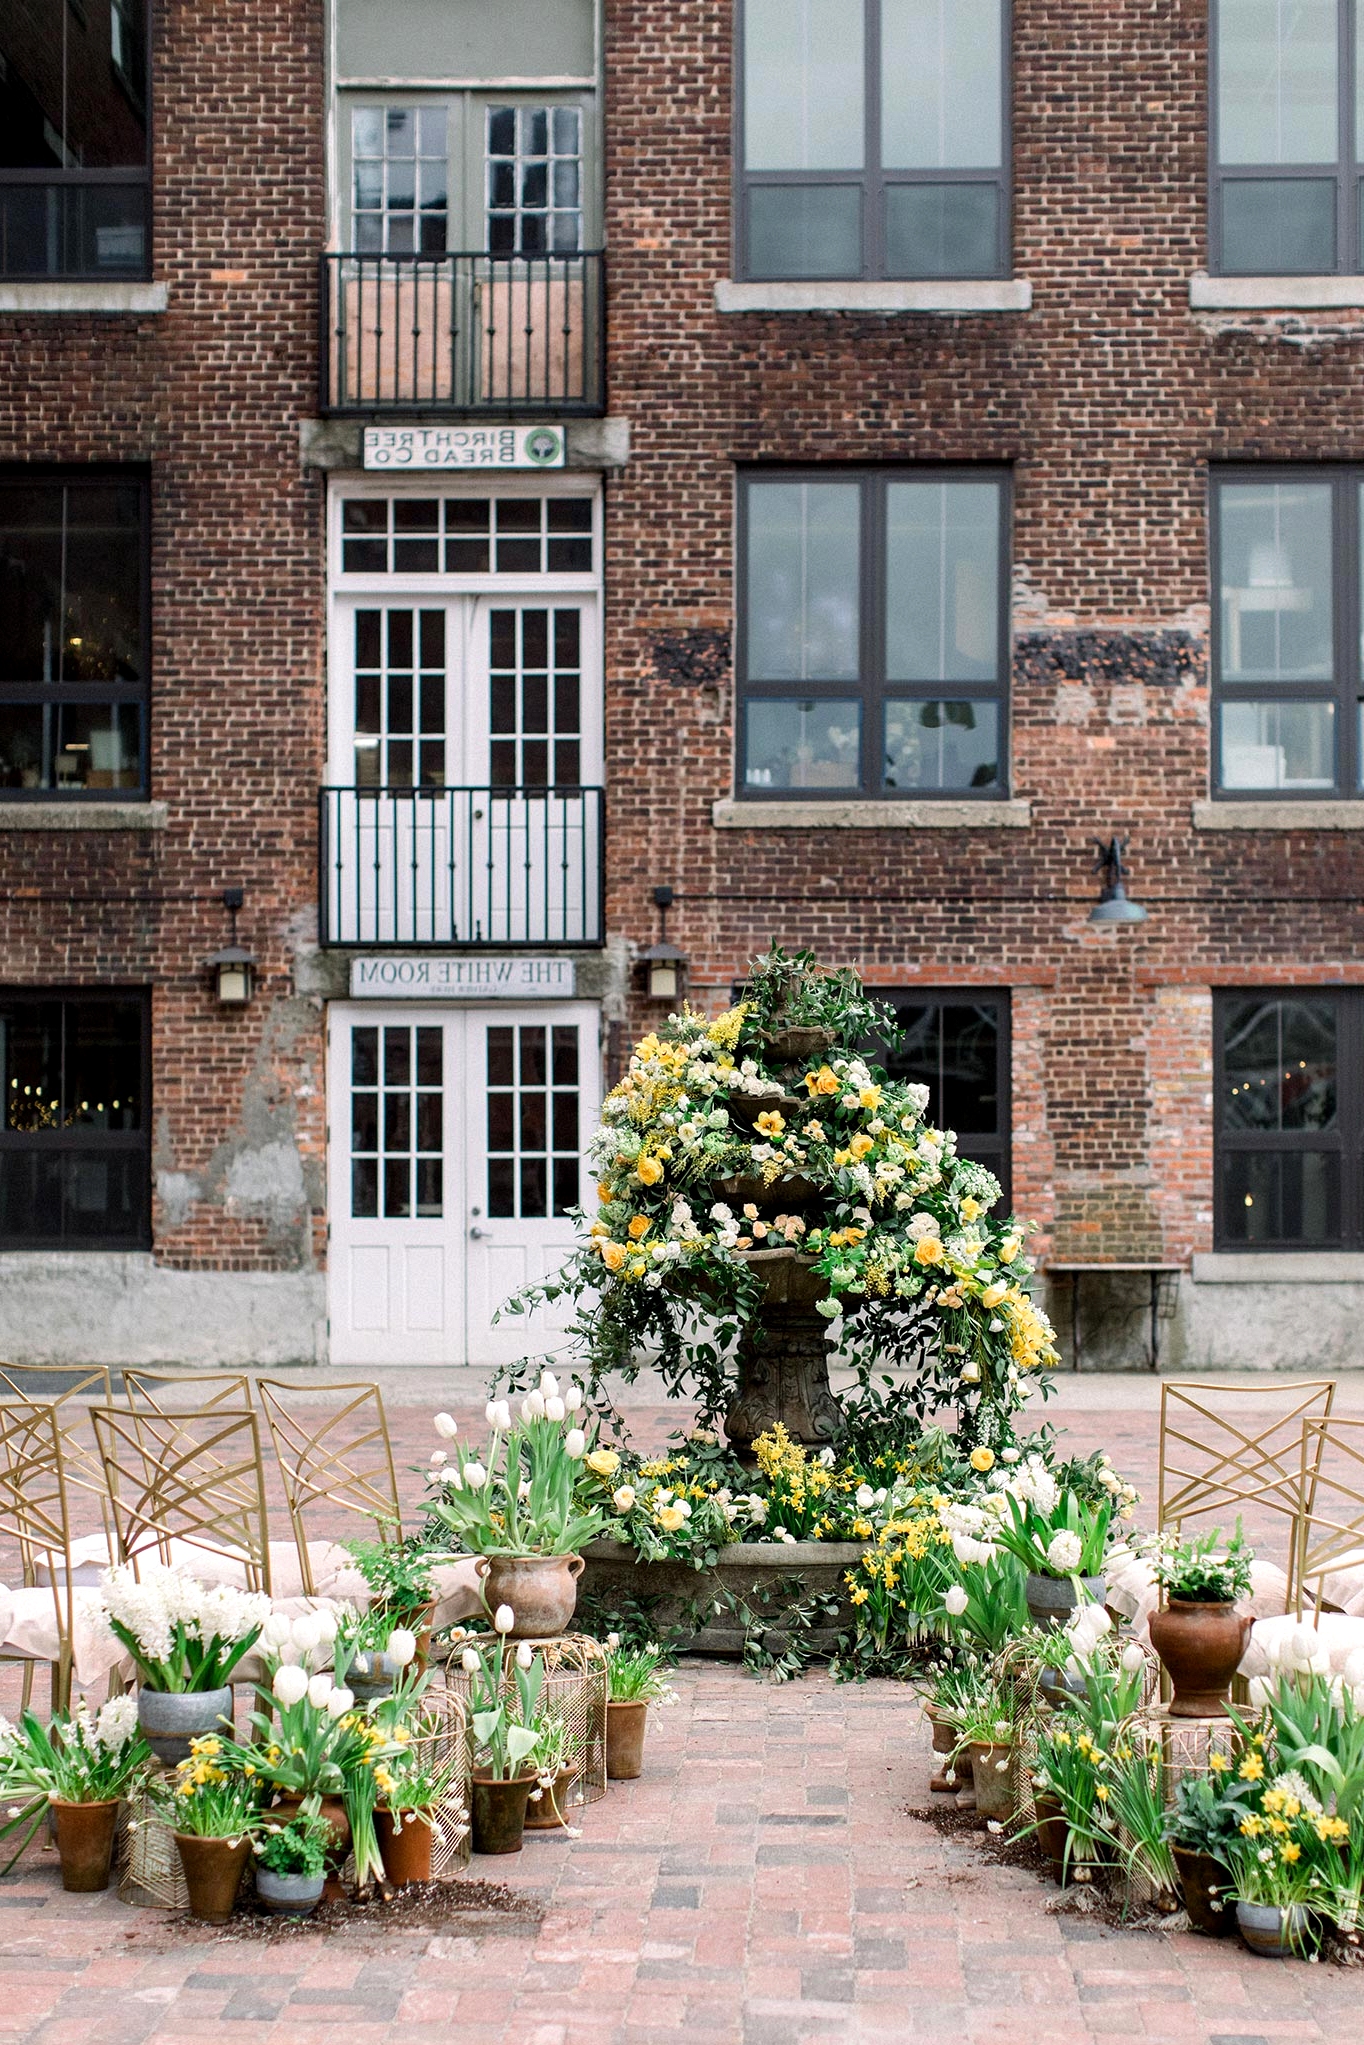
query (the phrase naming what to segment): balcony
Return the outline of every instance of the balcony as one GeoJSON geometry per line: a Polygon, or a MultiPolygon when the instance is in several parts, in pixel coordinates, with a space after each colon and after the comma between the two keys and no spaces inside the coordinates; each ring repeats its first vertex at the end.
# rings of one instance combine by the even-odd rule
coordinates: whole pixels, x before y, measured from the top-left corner
{"type": "Polygon", "coordinates": [[[329,253],[320,263],[320,405],[325,414],[431,411],[453,417],[600,414],[604,408],[604,258],[600,252],[506,256],[463,252],[432,255],[329,253]]]}
{"type": "Polygon", "coordinates": [[[604,791],[600,788],[362,788],[330,786],[320,790],[320,935],[323,945],[494,947],[534,945],[600,946],[604,941],[604,791]]]}

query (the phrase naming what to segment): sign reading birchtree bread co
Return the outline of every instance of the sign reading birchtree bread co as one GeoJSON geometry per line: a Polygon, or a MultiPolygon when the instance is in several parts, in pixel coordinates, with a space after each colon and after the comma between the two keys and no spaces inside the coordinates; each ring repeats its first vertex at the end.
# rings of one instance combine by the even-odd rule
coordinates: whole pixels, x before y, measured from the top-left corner
{"type": "Polygon", "coordinates": [[[576,992],[576,964],[570,959],[492,955],[445,958],[398,954],[359,956],[351,961],[350,988],[351,998],[457,1000],[572,998],[576,992]]]}
{"type": "Polygon", "coordinates": [[[543,469],[564,467],[565,445],[563,430],[551,425],[516,426],[508,425],[451,426],[447,427],[365,427],[363,439],[363,465],[366,470],[417,472],[453,469],[543,469]]]}

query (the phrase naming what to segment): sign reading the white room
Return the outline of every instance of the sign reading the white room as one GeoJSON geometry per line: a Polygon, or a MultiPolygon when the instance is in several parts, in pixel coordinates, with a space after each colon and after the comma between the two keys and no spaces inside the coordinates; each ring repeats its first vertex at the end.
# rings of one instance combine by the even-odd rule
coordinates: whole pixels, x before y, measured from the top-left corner
{"type": "Polygon", "coordinates": [[[358,956],[351,961],[350,990],[351,998],[453,1000],[572,998],[576,992],[576,963],[568,959],[490,955],[436,958],[419,955],[358,956]]]}
{"type": "Polygon", "coordinates": [[[363,439],[363,469],[368,470],[419,472],[454,469],[543,469],[564,467],[565,445],[563,430],[549,425],[528,426],[491,425],[436,427],[365,427],[363,439]]]}

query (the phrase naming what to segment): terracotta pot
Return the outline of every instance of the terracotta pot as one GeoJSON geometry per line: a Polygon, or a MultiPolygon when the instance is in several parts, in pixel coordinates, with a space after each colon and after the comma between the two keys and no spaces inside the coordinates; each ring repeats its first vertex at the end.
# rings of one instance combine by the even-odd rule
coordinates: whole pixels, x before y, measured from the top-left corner
{"type": "MultiPolygon", "coordinates": [[[[351,1845],[351,1824],[340,1795],[328,1795],[321,1798],[320,1815],[331,1827],[334,1844],[327,1850],[325,1864],[328,1877],[338,1875],[346,1860],[351,1845]]],[[[271,1815],[286,1824],[298,1814],[304,1798],[294,1794],[280,1794],[271,1809],[271,1815]]]]}
{"type": "MultiPolygon", "coordinates": [[[[955,1751],[958,1737],[956,1729],[947,1721],[939,1716],[932,1705],[924,1703],[923,1710],[932,1732],[932,1752],[939,1757],[950,1757],[955,1751]]],[[[955,1793],[960,1785],[960,1778],[948,1781],[945,1763],[934,1772],[930,1780],[930,1791],[937,1793],[955,1793]]]]}
{"type": "Polygon", "coordinates": [[[974,1778],[976,1809],[984,1817],[1007,1821],[1014,1816],[1014,1796],[1012,1776],[1013,1747],[1008,1744],[971,1742],[967,1749],[974,1778]]]}
{"type": "Polygon", "coordinates": [[[1180,1881],[1185,1908],[1193,1929],[1210,1936],[1226,1936],[1234,1934],[1237,1928],[1235,1910],[1229,1897],[1220,1900],[1230,1883],[1229,1871],[1212,1855],[1190,1852],[1175,1846],[1173,1856],[1180,1881]]]}
{"type": "Polygon", "coordinates": [[[1285,1908],[1250,1903],[1238,1900],[1235,1906],[1236,1925],[1245,1944],[1254,1952],[1262,1956],[1281,1959],[1299,1956],[1305,1949],[1310,1916],[1304,1906],[1296,1905],[1285,1908]]]}
{"type": "Polygon", "coordinates": [[[380,1809],[375,1811],[375,1828],[386,1875],[395,1888],[432,1880],[432,1826],[422,1818],[411,1813],[404,1814],[400,1829],[391,1811],[380,1809]]]}
{"type": "Polygon", "coordinates": [[[646,1700],[608,1701],[606,1731],[606,1772],[609,1780],[632,1780],[641,1776],[648,1704],[646,1700]]]}
{"type": "Polygon", "coordinates": [[[1152,1613],[1149,1623],[1150,1639],[1170,1677],[1174,1693],[1168,1706],[1171,1717],[1224,1717],[1229,1715],[1228,1691],[1249,1639],[1254,1617],[1228,1602],[1197,1602],[1170,1598],[1166,1608],[1152,1613]]]}
{"type": "MultiPolygon", "coordinates": [[[[1029,1613],[1036,1625],[1049,1631],[1064,1625],[1082,1600],[1077,1594],[1074,1581],[1069,1577],[1056,1578],[1028,1571],[1025,1580],[1025,1599],[1029,1613]]],[[[1104,1590],[1103,1576],[1080,1577],[1080,1584],[1091,1600],[1102,1603],[1104,1590]]]]}
{"type": "Polygon", "coordinates": [[[473,1775],[471,1804],[472,1848],[475,1853],[490,1855],[510,1854],[522,1850],[527,1800],[536,1780],[534,1773],[498,1780],[485,1770],[476,1770],[473,1775]]]}
{"type": "Polygon", "coordinates": [[[115,1799],[91,1803],[57,1802],[53,1807],[57,1845],[60,1857],[63,1889],[69,1892],[82,1893],[106,1890],[108,1886],[119,1804],[115,1799]]]}
{"type": "Polygon", "coordinates": [[[226,1923],[233,1911],[243,1871],[251,1850],[250,1837],[245,1835],[235,1840],[176,1833],[175,1838],[184,1871],[191,1914],[201,1921],[214,1924],[226,1923]]]}
{"type": "Polygon", "coordinates": [[[532,1797],[528,1801],[524,1827],[526,1831],[562,1831],[567,1823],[568,1799],[579,1772],[577,1764],[568,1764],[560,1769],[551,1788],[543,1791],[538,1801],[532,1797]]]}
{"type": "Polygon", "coordinates": [[[1038,1794],[1035,1800],[1036,1826],[1035,1835],[1041,1848],[1051,1863],[1051,1870],[1056,1881],[1064,1885],[1067,1874],[1066,1848],[1068,1829],[1059,1800],[1045,1794],[1038,1794]]]}
{"type": "Polygon", "coordinates": [[[212,1691],[176,1693],[156,1691],[143,1686],[138,1693],[139,1728],[157,1758],[170,1767],[189,1757],[191,1740],[232,1727],[233,1691],[229,1685],[212,1691]]]}
{"type": "Polygon", "coordinates": [[[516,1616],[510,1638],[548,1638],[562,1633],[573,1619],[577,1600],[577,1582],[585,1567],[583,1556],[572,1554],[536,1556],[493,1556],[480,1559],[479,1572],[488,1609],[494,1614],[500,1605],[508,1605],[516,1616]]]}
{"type": "Polygon", "coordinates": [[[256,1896],[270,1915],[306,1918],[313,1913],[322,1897],[325,1880],[323,1875],[282,1874],[258,1865],[255,1871],[256,1896]]]}

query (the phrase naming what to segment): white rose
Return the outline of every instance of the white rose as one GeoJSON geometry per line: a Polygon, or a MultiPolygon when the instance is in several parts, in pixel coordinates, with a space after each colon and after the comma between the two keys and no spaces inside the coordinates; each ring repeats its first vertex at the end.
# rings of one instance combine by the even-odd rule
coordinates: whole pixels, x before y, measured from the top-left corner
{"type": "Polygon", "coordinates": [[[445,1440],[453,1440],[458,1434],[458,1425],[454,1418],[447,1412],[439,1412],[434,1417],[433,1424],[436,1432],[445,1440]]]}
{"type": "Polygon", "coordinates": [[[287,1708],[299,1704],[309,1693],[309,1680],[305,1671],[294,1665],[284,1665],[277,1670],[272,1685],[272,1692],[278,1703],[287,1708]]]}
{"type": "Polygon", "coordinates": [[[618,1513],[625,1514],[632,1510],[636,1501],[636,1493],[634,1487],[627,1484],[619,1487],[613,1494],[612,1503],[618,1513]]]}

